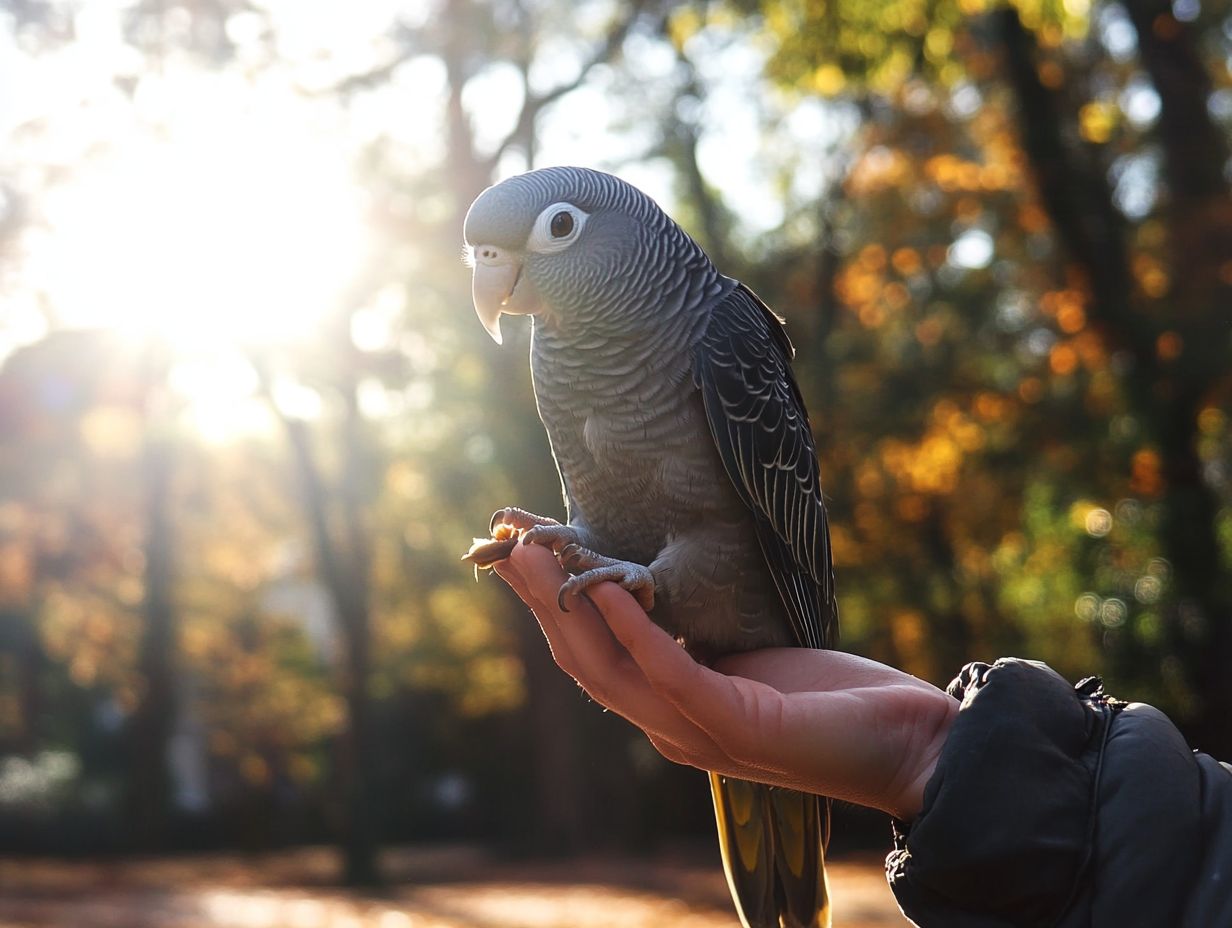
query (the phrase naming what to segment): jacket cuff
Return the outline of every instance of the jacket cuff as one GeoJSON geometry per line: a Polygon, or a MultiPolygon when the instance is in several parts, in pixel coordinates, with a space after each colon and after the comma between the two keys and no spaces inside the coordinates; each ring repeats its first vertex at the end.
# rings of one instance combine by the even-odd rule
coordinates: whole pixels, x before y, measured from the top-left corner
{"type": "Polygon", "coordinates": [[[954,928],[1055,923],[1079,894],[1094,834],[1100,766],[1112,716],[1123,705],[1105,697],[1096,680],[1083,681],[1076,689],[1042,663],[1004,658],[993,664],[969,663],[947,689],[962,704],[935,772],[925,789],[922,812],[910,826],[897,826],[895,848],[886,861],[888,879],[903,911],[920,925],[946,925],[954,928]]]}

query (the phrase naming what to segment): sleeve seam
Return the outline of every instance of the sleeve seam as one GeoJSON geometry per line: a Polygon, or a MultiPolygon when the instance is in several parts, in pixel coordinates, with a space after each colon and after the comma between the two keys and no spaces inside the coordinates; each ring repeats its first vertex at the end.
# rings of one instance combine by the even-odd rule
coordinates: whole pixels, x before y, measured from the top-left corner
{"type": "Polygon", "coordinates": [[[1092,779],[1086,831],[1085,849],[1080,865],[1076,870],[1075,877],[1064,903],[1060,908],[1053,924],[1058,924],[1077,902],[1094,857],[1102,774],[1105,756],[1114,718],[1126,704],[1118,700],[1103,697],[1102,692],[1091,696],[1079,695],[1080,700],[1098,712],[1099,724],[1103,725],[1099,737],[1099,744],[1092,779]]]}

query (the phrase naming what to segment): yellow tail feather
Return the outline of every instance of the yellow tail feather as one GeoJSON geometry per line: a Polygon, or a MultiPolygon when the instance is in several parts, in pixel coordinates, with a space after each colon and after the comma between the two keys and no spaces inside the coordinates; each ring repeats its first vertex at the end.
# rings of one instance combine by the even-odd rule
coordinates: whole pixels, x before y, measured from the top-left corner
{"type": "Polygon", "coordinates": [[[829,800],[822,797],[709,774],[722,859],[732,897],[744,928],[830,928],[831,918],[824,854],[829,832],[829,800]]]}

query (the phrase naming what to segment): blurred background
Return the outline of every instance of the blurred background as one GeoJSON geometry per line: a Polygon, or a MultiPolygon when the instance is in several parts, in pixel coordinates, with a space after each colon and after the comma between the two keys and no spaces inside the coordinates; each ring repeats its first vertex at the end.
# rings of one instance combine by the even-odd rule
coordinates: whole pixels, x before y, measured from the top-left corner
{"type": "MultiPolygon", "coordinates": [[[[1013,654],[1045,660],[1072,679],[1099,672],[1114,695],[1157,703],[1201,749],[1232,759],[1232,17],[1226,0],[737,0],[689,3],[538,0],[76,0],[0,2],[0,864],[0,891],[48,902],[87,877],[104,886],[120,871],[22,869],[22,861],[209,852],[297,866],[322,885],[416,883],[543,855],[645,859],[700,845],[717,874],[705,778],[669,764],[556,670],[535,624],[497,580],[474,576],[457,559],[499,505],[560,515],[559,485],[529,388],[526,329],[507,319],[503,350],[477,324],[461,255],[461,217],[483,187],[527,168],[570,162],[611,170],[649,191],[715,258],[787,317],[823,458],[846,647],[944,685],[965,661],[1013,654]],[[260,856],[303,846],[337,848],[323,857],[260,856]],[[381,848],[452,848],[400,859],[381,848]]],[[[836,844],[887,849],[887,823],[845,810],[836,844]]],[[[225,902],[200,924],[239,924],[225,902]]],[[[198,866],[150,878],[164,889],[198,866]]],[[[22,923],[59,924],[30,905],[22,923]]],[[[152,914],[114,924],[181,924],[152,914]]]]}

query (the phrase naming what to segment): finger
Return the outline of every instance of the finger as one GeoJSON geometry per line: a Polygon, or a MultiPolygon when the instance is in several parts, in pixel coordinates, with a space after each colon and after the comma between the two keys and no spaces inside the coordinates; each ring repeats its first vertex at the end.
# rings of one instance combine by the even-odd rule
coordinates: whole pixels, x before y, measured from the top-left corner
{"type": "MultiPolygon", "coordinates": [[[[516,550],[501,570],[501,577],[508,575],[515,590],[531,606],[551,645],[553,656],[562,669],[574,677],[595,700],[661,740],[677,745],[678,750],[699,759],[717,755],[713,741],[651,687],[635,661],[618,641],[590,599],[602,586],[620,590],[613,584],[600,584],[590,590],[587,597],[577,597],[568,615],[560,613],[555,595],[565,575],[556,560],[544,547],[530,546],[516,550]]],[[[623,606],[635,610],[646,624],[652,624],[633,598],[625,594],[623,606]]],[[[668,647],[680,653],[689,664],[693,661],[663,632],[668,647]]]]}
{"type": "Polygon", "coordinates": [[[493,573],[499,576],[518,593],[525,589],[525,579],[522,573],[514,563],[508,558],[493,565],[493,573]]]}
{"type": "Polygon", "coordinates": [[[737,680],[697,663],[670,635],[650,621],[630,594],[614,584],[601,584],[592,589],[592,597],[603,619],[643,674],[650,688],[718,751],[719,762],[712,760],[710,769],[718,769],[723,760],[737,763],[744,772],[780,772],[779,752],[772,743],[774,729],[764,724],[764,717],[773,717],[783,697],[773,688],[753,680],[737,680]]]}
{"type": "Polygon", "coordinates": [[[645,681],[626,651],[621,647],[587,597],[575,597],[569,614],[563,614],[556,603],[559,586],[567,577],[550,551],[543,546],[524,546],[515,551],[508,562],[511,585],[532,608],[549,641],[559,665],[605,705],[615,701],[609,694],[630,686],[645,686],[645,681]]]}
{"type": "Polygon", "coordinates": [[[696,758],[676,744],[657,735],[648,733],[647,737],[654,748],[666,759],[673,763],[704,768],[704,764],[699,764],[696,758]]]}
{"type": "Polygon", "coordinates": [[[604,583],[592,588],[591,598],[614,637],[626,650],[652,685],[671,701],[696,701],[701,695],[711,695],[723,676],[700,665],[664,630],[652,622],[630,594],[614,584],[604,583]]]}
{"type": "Polygon", "coordinates": [[[514,562],[512,558],[508,558],[493,565],[492,572],[506,582],[521,599],[530,607],[533,597],[530,590],[528,581],[519,564],[514,562]]]}
{"type": "Polygon", "coordinates": [[[523,579],[514,587],[533,610],[562,668],[577,678],[586,675],[587,667],[598,662],[628,660],[591,605],[586,600],[576,599],[574,607],[568,614],[561,613],[557,601],[558,589],[568,578],[556,558],[547,547],[533,546],[519,546],[509,560],[510,567],[523,579]]]}
{"type": "Polygon", "coordinates": [[[803,741],[813,745],[823,755],[812,760],[816,770],[847,769],[854,758],[833,757],[832,746],[850,738],[852,722],[863,718],[867,727],[875,727],[867,709],[875,697],[889,688],[905,688],[911,691],[934,688],[894,669],[853,655],[810,649],[773,649],[728,657],[718,664],[724,670],[742,673],[736,678],[696,663],[637,608],[627,593],[612,584],[594,590],[594,601],[615,636],[638,665],[651,687],[710,738],[722,755],[736,766],[728,772],[791,786],[803,741]],[[800,693],[803,699],[783,695],[800,693]]]}
{"type": "Polygon", "coordinates": [[[545,597],[544,590],[563,582],[564,575],[555,559],[549,555],[545,560],[539,553],[547,554],[546,549],[518,547],[511,557],[495,566],[494,571],[506,582],[531,610],[548,642],[550,652],[555,662],[567,672],[576,662],[572,649],[559,624],[559,612],[549,605],[555,597],[545,597]]]}

